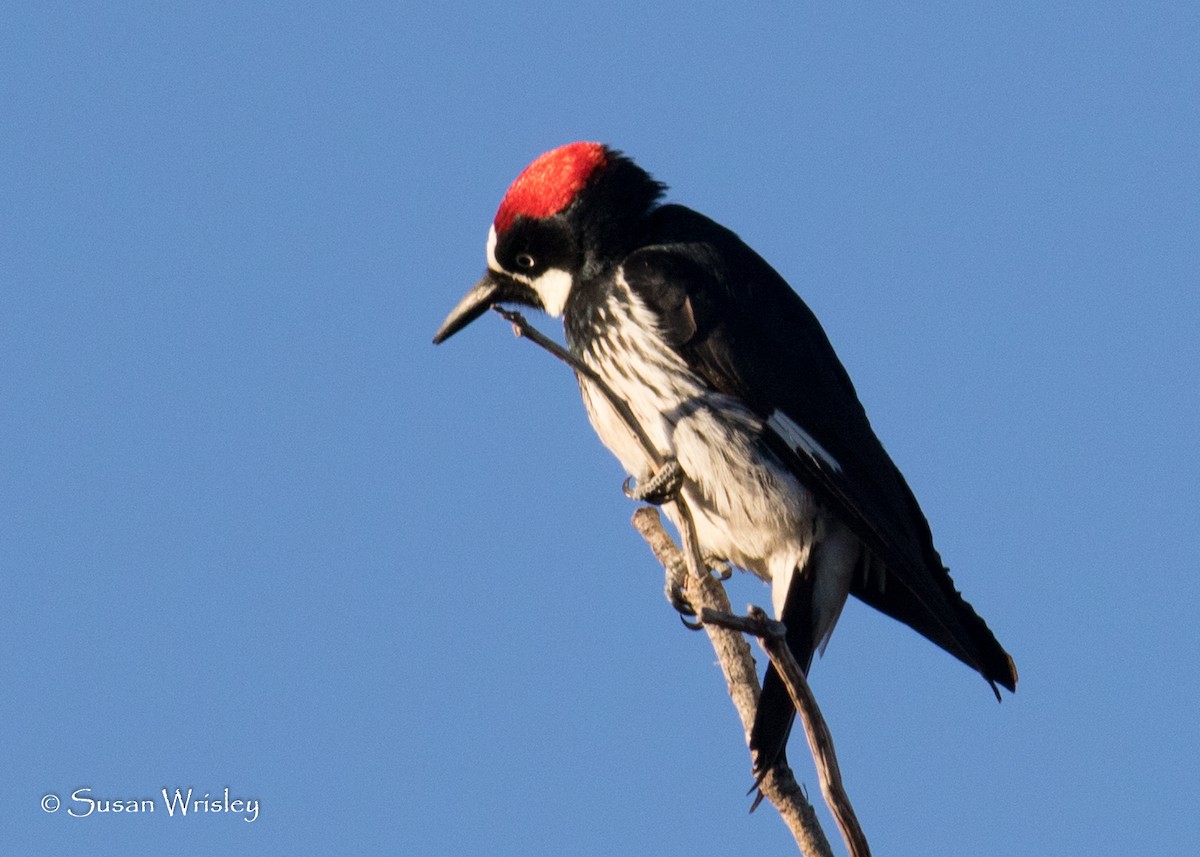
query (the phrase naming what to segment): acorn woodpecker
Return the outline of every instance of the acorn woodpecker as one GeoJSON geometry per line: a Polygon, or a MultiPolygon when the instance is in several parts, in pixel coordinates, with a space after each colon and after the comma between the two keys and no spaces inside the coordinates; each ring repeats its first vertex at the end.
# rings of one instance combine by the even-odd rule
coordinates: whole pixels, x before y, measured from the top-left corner
{"type": "MultiPolygon", "coordinates": [[[[659,202],[666,188],[620,152],[597,143],[577,141],[537,157],[513,182],[497,210],[487,241],[487,272],[451,312],[433,339],[439,344],[499,302],[525,305],[562,317],[568,348],[623,400],[661,456],[682,470],[681,493],[692,512],[702,550],[771,582],[774,613],[787,627],[787,644],[806,671],[829,637],[849,593],[909,626],[983,675],[999,698],[997,684],[1013,691],[1018,677],[1012,659],[956,589],[933,544],[929,526],[910,488],[873,432],[853,385],[815,316],[779,274],[731,231],[687,207],[659,202]]],[[[795,712],[780,677],[768,667],[750,741],[756,772],[782,761],[795,712]]],[[[631,476],[642,482],[655,476],[654,464],[605,396],[585,377],[578,379],[593,428],[631,476]]]]}

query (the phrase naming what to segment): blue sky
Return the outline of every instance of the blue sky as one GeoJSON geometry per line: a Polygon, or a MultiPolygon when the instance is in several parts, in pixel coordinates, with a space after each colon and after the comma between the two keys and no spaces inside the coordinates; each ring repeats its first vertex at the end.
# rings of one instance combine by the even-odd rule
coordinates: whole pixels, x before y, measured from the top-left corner
{"type": "MultiPolygon", "coordinates": [[[[1186,853],[1197,841],[1197,498],[1200,422],[1200,14],[1192,3],[621,5],[515,4],[10,4],[0,15],[0,554],[6,590],[0,617],[1,851],[7,854],[594,854],[789,853],[790,837],[769,810],[747,816],[748,756],[706,640],[683,629],[661,596],[660,570],[630,526],[618,467],[592,434],[568,372],[489,317],[438,349],[429,340],[443,316],[482,270],[487,226],[508,182],[538,152],[575,139],[602,139],[629,152],[686,202],[735,229],[789,279],[822,319],[884,442],[918,494],[956,581],[1018,661],[1022,685],[999,706],[979,678],[908,630],[852,603],[813,675],[861,822],[879,855],[1186,853]],[[166,816],[162,788],[260,801],[259,815],[166,816]],[[154,814],[67,816],[76,788],[102,800],[158,799],[154,814]]],[[[742,578],[730,587],[734,605],[770,601],[762,585],[742,578]]],[[[797,775],[819,797],[803,746],[794,745],[797,775]]]]}

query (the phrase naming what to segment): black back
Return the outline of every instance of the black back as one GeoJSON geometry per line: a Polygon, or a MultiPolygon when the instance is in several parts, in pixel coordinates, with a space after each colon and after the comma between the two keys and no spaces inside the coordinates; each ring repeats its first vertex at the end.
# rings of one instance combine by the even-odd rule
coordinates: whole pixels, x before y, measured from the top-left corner
{"type": "MultiPolygon", "coordinates": [[[[660,315],[664,332],[692,369],[718,391],[737,397],[765,419],[778,409],[807,432],[840,464],[840,470],[797,452],[768,430],[765,440],[830,511],[848,525],[885,569],[885,574],[857,576],[851,591],[856,597],[904,623],[981,673],[991,683],[1015,690],[1016,667],[981,618],[958,593],[933,544],[929,526],[913,494],[874,433],[849,378],[815,316],[778,273],[728,229],[683,206],[664,205],[649,214],[640,247],[627,256],[621,269],[632,290],[660,315]]],[[[760,703],[760,720],[783,720],[782,738],[777,734],[766,745],[785,743],[793,712],[774,675],[767,676],[773,692],[760,703]]],[[[796,638],[798,660],[809,663],[815,641],[796,638]]],[[[762,746],[770,757],[776,749],[762,746]]]]}

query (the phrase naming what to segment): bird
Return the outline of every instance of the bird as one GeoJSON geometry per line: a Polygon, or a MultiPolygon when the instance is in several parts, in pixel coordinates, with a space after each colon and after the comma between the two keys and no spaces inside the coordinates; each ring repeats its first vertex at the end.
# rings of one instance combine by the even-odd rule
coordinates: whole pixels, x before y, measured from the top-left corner
{"type": "MultiPolygon", "coordinates": [[[[580,141],[544,152],[519,173],[500,202],[487,236],[485,274],[448,314],[432,341],[441,343],[499,304],[528,307],[562,319],[566,347],[590,372],[577,374],[588,417],[597,435],[638,485],[669,483],[667,467],[674,467],[675,489],[690,509],[703,555],[745,570],[770,583],[773,613],[786,627],[786,644],[807,675],[851,595],[908,626],[982,675],[1000,700],[999,688],[1016,691],[1016,665],[981,617],[959,593],[933,542],[930,526],[906,480],[876,436],[846,370],[813,312],[778,272],[728,228],[681,204],[663,202],[667,188],[621,151],[597,142],[580,141]],[[619,398],[641,428],[639,439],[594,379],[593,373],[619,398]]],[[[768,664],[749,740],[756,776],[786,761],[786,746],[796,713],[780,675],[768,664]]],[[[665,512],[680,526],[668,502],[665,512]]]]}

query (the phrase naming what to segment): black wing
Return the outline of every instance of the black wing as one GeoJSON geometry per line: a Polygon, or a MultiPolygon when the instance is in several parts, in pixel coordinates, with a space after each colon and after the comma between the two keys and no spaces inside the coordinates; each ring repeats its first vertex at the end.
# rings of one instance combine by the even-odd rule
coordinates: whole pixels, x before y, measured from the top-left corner
{"type": "MultiPolygon", "coordinates": [[[[850,591],[861,600],[906,624],[982,674],[992,684],[1015,690],[1016,667],[984,622],[957,591],[933,544],[929,526],[909,487],[875,435],[850,380],[816,318],[783,278],[731,231],[684,207],[667,205],[652,215],[649,243],[626,258],[621,270],[632,289],[659,314],[666,334],[691,367],[715,389],[740,399],[765,419],[778,410],[807,433],[836,463],[836,467],[791,445],[768,427],[764,438],[805,485],[860,538],[885,573],[859,575],[850,591]]],[[[771,733],[757,744],[766,752],[768,764],[781,754],[794,713],[778,679],[769,671],[754,733],[771,733]]],[[[797,659],[807,664],[815,641],[798,638],[797,659]]],[[[808,603],[807,593],[789,593],[785,614],[808,603]]]]}

